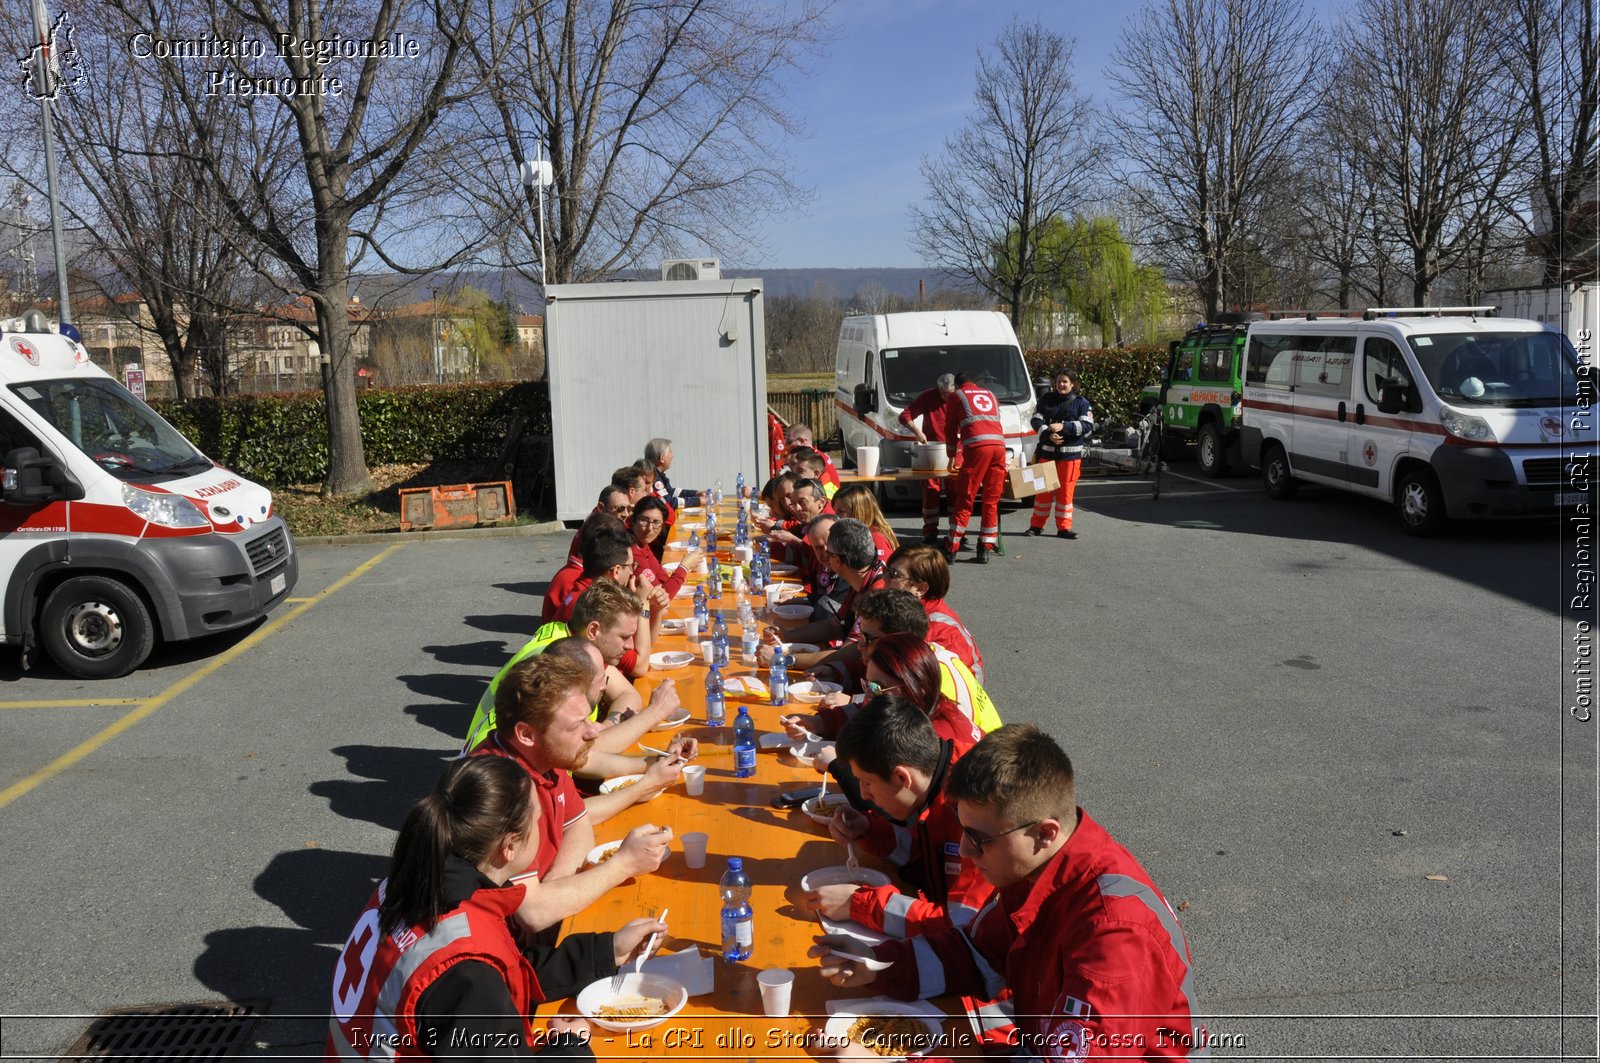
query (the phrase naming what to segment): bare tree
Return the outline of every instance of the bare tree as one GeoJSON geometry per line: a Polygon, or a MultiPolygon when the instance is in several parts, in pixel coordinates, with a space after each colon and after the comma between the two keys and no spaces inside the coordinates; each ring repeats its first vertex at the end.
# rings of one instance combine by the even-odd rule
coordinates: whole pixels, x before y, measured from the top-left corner
{"type": "Polygon", "coordinates": [[[1058,270],[1052,244],[1046,239],[1049,219],[1073,216],[1090,199],[1099,149],[1089,133],[1091,111],[1088,97],[1076,91],[1071,71],[1074,42],[1035,22],[1014,21],[998,36],[993,53],[980,53],[973,109],[965,127],[947,140],[941,156],[923,158],[921,170],[927,193],[924,204],[911,206],[911,240],[928,261],[973,282],[1007,306],[1015,328],[1058,270]]]}
{"type": "Polygon", "coordinates": [[[788,9],[726,0],[664,0],[642,5],[621,0],[486,0],[480,3],[469,47],[485,87],[472,109],[457,118],[464,136],[476,137],[476,151],[458,180],[473,193],[481,220],[506,238],[499,252],[524,276],[538,284],[588,281],[648,261],[649,257],[705,247],[728,257],[750,253],[763,217],[791,209],[808,195],[789,180],[780,143],[800,131],[799,121],[784,108],[778,78],[801,62],[824,31],[827,4],[803,0],[788,9]],[[552,165],[554,184],[543,193],[547,276],[540,275],[539,189],[516,180],[520,168],[540,155],[552,165]]]}
{"type": "Polygon", "coordinates": [[[1407,249],[1414,304],[1425,306],[1440,275],[1470,251],[1487,226],[1509,209],[1505,201],[1527,112],[1508,66],[1503,27],[1511,12],[1503,0],[1359,0],[1341,39],[1341,68],[1347,74],[1330,88],[1330,95],[1348,116],[1347,135],[1377,193],[1380,224],[1407,249]]]}
{"type": "Polygon", "coordinates": [[[1569,0],[1516,0],[1515,49],[1519,86],[1529,108],[1531,182],[1536,216],[1546,224],[1535,235],[1543,265],[1542,282],[1551,286],[1567,280],[1593,279],[1600,274],[1600,213],[1593,205],[1600,192],[1600,28],[1594,3],[1569,0]]]}
{"type": "Polygon", "coordinates": [[[1287,168],[1283,152],[1295,126],[1309,109],[1312,29],[1299,0],[1161,0],[1135,16],[1123,35],[1108,78],[1128,107],[1113,116],[1132,200],[1146,226],[1143,241],[1175,263],[1195,285],[1209,318],[1230,303],[1229,276],[1247,245],[1262,238],[1261,217],[1284,184],[1287,168]]]}

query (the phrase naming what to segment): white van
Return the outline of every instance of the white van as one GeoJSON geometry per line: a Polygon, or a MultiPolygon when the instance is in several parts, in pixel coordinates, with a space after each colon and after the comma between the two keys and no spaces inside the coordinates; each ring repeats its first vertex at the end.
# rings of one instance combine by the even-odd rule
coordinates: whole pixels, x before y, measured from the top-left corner
{"type": "MultiPolygon", "coordinates": [[[[859,446],[879,446],[881,467],[912,468],[915,437],[898,419],[904,409],[946,373],[968,372],[995,394],[1001,405],[1001,419],[1013,466],[1029,463],[1038,437],[1029,425],[1037,404],[1026,364],[1010,322],[1002,313],[983,311],[926,311],[849,317],[842,321],[836,348],[836,408],[847,455],[852,461],[859,446]]],[[[921,486],[914,483],[885,485],[890,496],[920,497],[921,486]]]]}
{"type": "Polygon", "coordinates": [[[125,676],[145,660],[157,638],[175,642],[236,628],[260,618],[291,593],[299,564],[288,528],[272,511],[271,492],[214,464],[162,418],[91,361],[82,345],[54,330],[37,310],[0,323],[0,578],[0,642],[22,646],[24,667],[38,642],[63,670],[85,679],[125,676]]]}
{"type": "Polygon", "coordinates": [[[1563,334],[1539,322],[1496,318],[1493,307],[1371,309],[1360,319],[1304,317],[1251,323],[1248,331],[1240,439],[1244,460],[1262,469],[1265,490],[1274,498],[1290,498],[1303,480],[1393,501],[1406,531],[1424,536],[1439,531],[1447,519],[1555,515],[1559,508],[1594,504],[1597,443],[1595,376],[1563,334]]]}

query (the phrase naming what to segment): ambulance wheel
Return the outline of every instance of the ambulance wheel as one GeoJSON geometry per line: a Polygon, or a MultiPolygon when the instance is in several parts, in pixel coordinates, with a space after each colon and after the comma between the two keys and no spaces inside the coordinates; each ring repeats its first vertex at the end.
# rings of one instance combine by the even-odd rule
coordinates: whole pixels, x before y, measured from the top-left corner
{"type": "Polygon", "coordinates": [[[1300,484],[1292,474],[1284,451],[1281,445],[1273,443],[1264,448],[1261,462],[1264,490],[1269,497],[1279,500],[1291,499],[1297,494],[1300,484]]]}
{"type": "Polygon", "coordinates": [[[102,576],[83,575],[66,580],[47,596],[41,615],[42,641],[51,658],[68,673],[81,678],[114,678],[127,675],[144,662],[153,649],[155,632],[150,613],[139,595],[120,581],[102,576]]]}
{"type": "Polygon", "coordinates": [[[1402,476],[1397,487],[1396,504],[1405,532],[1424,537],[1438,534],[1448,521],[1440,485],[1431,470],[1424,467],[1416,467],[1402,476]]]}
{"type": "Polygon", "coordinates": [[[1201,472],[1208,477],[1217,478],[1225,475],[1228,469],[1226,454],[1226,444],[1216,424],[1209,421],[1200,426],[1197,438],[1196,459],[1201,472]]]}

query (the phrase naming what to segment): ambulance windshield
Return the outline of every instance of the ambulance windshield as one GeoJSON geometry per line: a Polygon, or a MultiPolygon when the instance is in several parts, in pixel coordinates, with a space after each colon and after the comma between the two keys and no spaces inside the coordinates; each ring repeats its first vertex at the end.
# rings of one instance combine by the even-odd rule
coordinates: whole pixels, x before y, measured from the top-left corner
{"type": "Polygon", "coordinates": [[[882,377],[887,400],[895,406],[906,406],[924,391],[935,386],[939,376],[946,373],[955,374],[966,371],[972,374],[975,381],[993,392],[1001,403],[1024,404],[1034,396],[1021,352],[1016,347],[1001,345],[978,346],[927,347],[882,351],[882,377]]]}
{"type": "Polygon", "coordinates": [[[1578,394],[1577,354],[1564,336],[1553,332],[1500,332],[1487,330],[1467,333],[1447,333],[1412,336],[1409,341],[1419,365],[1438,396],[1452,403],[1508,407],[1540,407],[1574,404],[1578,394]]]}
{"type": "Polygon", "coordinates": [[[178,478],[212,467],[212,463],[197,451],[178,431],[126,390],[110,380],[76,378],[25,382],[11,388],[30,408],[101,467],[123,481],[151,483],[178,478]]]}

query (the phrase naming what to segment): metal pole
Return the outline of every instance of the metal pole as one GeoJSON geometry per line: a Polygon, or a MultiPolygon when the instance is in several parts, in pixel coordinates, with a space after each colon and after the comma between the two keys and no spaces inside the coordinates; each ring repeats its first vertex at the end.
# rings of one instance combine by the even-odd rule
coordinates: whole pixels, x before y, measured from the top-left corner
{"type": "Polygon", "coordinates": [[[52,82],[50,47],[50,28],[44,0],[33,0],[33,15],[39,48],[37,73],[41,108],[48,195],[51,216],[53,247],[57,274],[60,324],[67,324],[71,321],[67,271],[60,206],[58,198],[51,101],[55,88],[52,82]]]}
{"type": "Polygon", "coordinates": [[[543,154],[542,133],[539,137],[539,162],[537,177],[539,192],[538,198],[539,206],[539,233],[541,268],[541,288],[547,286],[547,271],[545,247],[545,212],[543,190],[545,183],[543,177],[543,154]]]}

